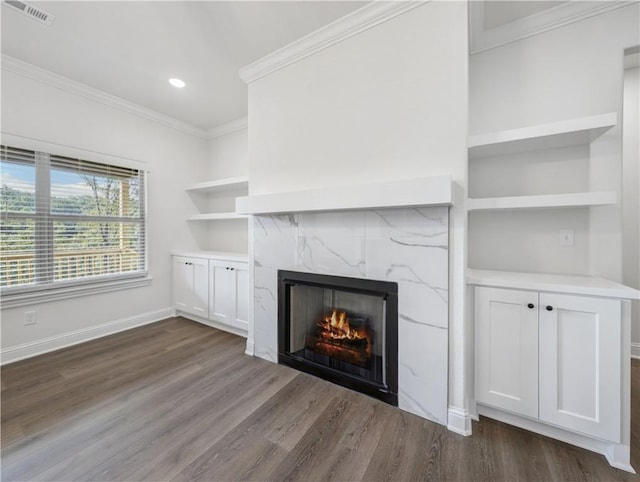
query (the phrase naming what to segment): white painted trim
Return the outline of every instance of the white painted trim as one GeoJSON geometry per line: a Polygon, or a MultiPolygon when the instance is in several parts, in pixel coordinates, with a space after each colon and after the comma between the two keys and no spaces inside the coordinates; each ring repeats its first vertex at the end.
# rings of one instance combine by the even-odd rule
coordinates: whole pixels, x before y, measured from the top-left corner
{"type": "Polygon", "coordinates": [[[148,276],[141,277],[127,278],[91,283],[80,284],[75,286],[61,287],[51,287],[45,290],[39,291],[36,290],[21,292],[13,294],[3,294],[2,298],[1,309],[7,309],[43,303],[53,302],[68,299],[122,290],[128,290],[140,287],[151,285],[152,278],[148,276]]]}
{"type": "Polygon", "coordinates": [[[0,141],[2,145],[42,152],[79,159],[89,160],[122,167],[142,170],[149,172],[147,161],[128,158],[91,150],[84,149],[57,143],[41,139],[37,139],[5,132],[0,132],[0,141]]]}
{"type": "Polygon", "coordinates": [[[0,365],[3,365],[39,355],[116,333],[162,320],[174,316],[174,308],[163,309],[105,323],[88,328],[78,330],[35,341],[1,349],[0,354],[0,365]]]}
{"type": "Polygon", "coordinates": [[[98,103],[111,107],[189,134],[201,138],[208,138],[209,132],[168,116],[115,96],[30,64],[4,54],[2,54],[1,69],[42,83],[69,93],[77,95],[98,103]]]}
{"type": "Polygon", "coordinates": [[[484,2],[470,1],[469,5],[470,29],[470,53],[474,54],[491,49],[568,25],[622,7],[633,4],[631,1],[584,2],[577,1],[568,2],[523,18],[518,19],[490,30],[484,30],[484,2]]]}
{"type": "Polygon", "coordinates": [[[212,139],[227,135],[241,130],[248,129],[248,117],[244,117],[213,128],[207,131],[207,138],[212,139]]]}
{"type": "Polygon", "coordinates": [[[239,76],[245,83],[250,83],[338,43],[424,4],[430,0],[422,1],[408,0],[410,1],[375,1],[295,41],[240,69],[239,76]]]}
{"type": "Polygon", "coordinates": [[[468,436],[472,435],[472,418],[470,413],[466,410],[453,406],[449,406],[448,411],[448,420],[447,429],[453,432],[464,436],[468,436]]]}
{"type": "Polygon", "coordinates": [[[640,343],[636,343],[632,342],[631,345],[631,358],[640,359],[640,343]]]}
{"type": "Polygon", "coordinates": [[[482,405],[478,405],[478,411],[481,416],[486,416],[493,419],[531,431],[558,440],[604,455],[611,466],[624,470],[631,473],[636,473],[630,463],[630,449],[629,445],[613,443],[585,436],[578,433],[572,432],[534,420],[526,418],[490,407],[482,405]]]}
{"type": "Polygon", "coordinates": [[[236,212],[240,214],[267,214],[280,213],[366,209],[401,207],[438,206],[450,206],[453,201],[453,183],[450,175],[439,176],[363,184],[357,184],[341,186],[328,186],[324,188],[249,196],[236,198],[236,212]]]}
{"type": "Polygon", "coordinates": [[[247,338],[245,354],[250,356],[254,356],[255,352],[255,348],[254,341],[247,338]]]}
{"type": "Polygon", "coordinates": [[[222,323],[213,320],[188,313],[177,310],[175,310],[176,316],[179,316],[201,324],[245,338],[247,338],[247,331],[222,323]]]}

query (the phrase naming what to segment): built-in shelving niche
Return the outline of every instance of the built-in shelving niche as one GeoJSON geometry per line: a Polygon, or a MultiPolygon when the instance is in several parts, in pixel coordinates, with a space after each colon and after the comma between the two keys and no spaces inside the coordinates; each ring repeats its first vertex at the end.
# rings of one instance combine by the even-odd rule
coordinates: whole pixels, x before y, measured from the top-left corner
{"type": "Polygon", "coordinates": [[[593,170],[592,149],[617,122],[616,113],[598,115],[472,136],[469,140],[469,197],[466,202],[469,215],[469,264],[471,268],[575,274],[590,274],[590,241],[597,227],[592,225],[593,210],[615,206],[618,201],[618,191],[614,189],[603,189],[593,170]],[[574,246],[560,246],[561,230],[572,230],[574,246]]]}
{"type": "Polygon", "coordinates": [[[235,208],[236,197],[246,196],[248,192],[248,177],[233,177],[197,183],[185,189],[194,206],[193,211],[185,217],[191,231],[196,239],[199,250],[230,251],[244,253],[248,252],[248,216],[236,213],[235,208]]]}

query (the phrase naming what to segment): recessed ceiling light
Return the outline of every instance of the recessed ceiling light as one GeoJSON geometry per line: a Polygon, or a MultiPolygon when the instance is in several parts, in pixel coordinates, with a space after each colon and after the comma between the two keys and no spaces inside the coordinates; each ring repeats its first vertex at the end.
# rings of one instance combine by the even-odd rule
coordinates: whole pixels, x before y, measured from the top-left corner
{"type": "Polygon", "coordinates": [[[175,78],[171,78],[170,80],[169,78],[169,83],[175,87],[179,88],[183,88],[186,85],[184,81],[180,79],[175,78]]]}

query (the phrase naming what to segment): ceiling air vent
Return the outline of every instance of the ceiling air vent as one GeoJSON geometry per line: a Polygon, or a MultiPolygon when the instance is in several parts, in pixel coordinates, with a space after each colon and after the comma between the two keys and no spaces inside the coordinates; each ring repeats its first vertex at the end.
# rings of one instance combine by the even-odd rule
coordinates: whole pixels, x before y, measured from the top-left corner
{"type": "Polygon", "coordinates": [[[55,17],[52,15],[37,7],[31,5],[23,1],[19,0],[4,0],[3,3],[4,4],[18,10],[33,19],[39,21],[48,25],[51,25],[55,17]]]}

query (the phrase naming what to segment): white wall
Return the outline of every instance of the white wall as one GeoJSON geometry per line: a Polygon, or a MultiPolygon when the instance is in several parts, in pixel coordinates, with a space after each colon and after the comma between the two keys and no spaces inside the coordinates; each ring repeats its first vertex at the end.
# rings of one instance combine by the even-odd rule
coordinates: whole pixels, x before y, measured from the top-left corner
{"type": "MultiPolygon", "coordinates": [[[[548,182],[563,191],[572,192],[580,182],[593,191],[613,190],[622,193],[622,145],[621,138],[623,67],[624,49],[639,44],[639,4],[635,4],[471,56],[470,61],[470,133],[477,134],[611,112],[618,113],[618,125],[593,143],[589,155],[583,158],[589,176],[584,180],[584,169],[568,170],[559,167],[548,182]],[[572,177],[577,172],[579,180],[572,177]]],[[[526,269],[520,264],[525,261],[540,270],[599,275],[618,281],[622,281],[622,211],[619,205],[587,209],[588,216],[570,216],[570,212],[547,212],[547,218],[536,213],[504,213],[489,215],[494,224],[501,221],[519,229],[510,231],[515,237],[498,239],[488,228],[492,223],[474,223],[474,232],[470,230],[469,257],[472,266],[477,267],[504,263],[503,269],[526,269]],[[559,246],[559,228],[576,229],[576,244],[571,248],[559,246]],[[504,247],[497,258],[482,247],[495,241],[504,247]],[[549,229],[554,227],[555,237],[549,229]]],[[[503,180],[506,184],[523,182],[517,175],[504,171],[503,180]]],[[[470,186],[475,181],[470,173],[470,186]]]]}
{"type": "MultiPolygon", "coordinates": [[[[207,169],[201,177],[201,181],[229,178],[233,177],[248,176],[248,128],[240,130],[216,137],[207,141],[207,169]]],[[[248,224],[246,219],[217,221],[204,224],[200,227],[204,232],[199,237],[200,242],[199,247],[205,250],[226,251],[246,253],[248,246],[248,224]]],[[[207,210],[213,212],[225,211],[229,212],[235,210],[235,196],[247,196],[247,191],[246,190],[232,190],[208,196],[208,203],[207,210]]]]}
{"type": "Polygon", "coordinates": [[[148,162],[148,248],[151,285],[138,288],[24,307],[2,310],[2,356],[27,353],[107,332],[112,328],[101,326],[115,321],[132,319],[131,323],[118,324],[119,328],[166,314],[171,305],[171,274],[170,251],[175,248],[195,249],[196,242],[184,219],[185,213],[194,210],[191,201],[183,190],[199,178],[199,173],[205,170],[206,141],[191,135],[15,73],[2,70],[2,132],[148,162]],[[38,321],[36,325],[24,326],[24,310],[37,310],[38,321]]]}
{"type": "MultiPolygon", "coordinates": [[[[633,288],[640,289],[640,194],[640,127],[639,122],[640,112],[640,68],[633,68],[625,71],[624,82],[623,173],[623,283],[633,288]]],[[[640,304],[637,300],[632,302],[632,354],[640,358],[640,304]]]]}
{"type": "Polygon", "coordinates": [[[464,389],[465,343],[463,315],[465,252],[465,219],[463,201],[466,195],[467,93],[468,42],[466,2],[429,2],[251,83],[249,87],[249,155],[250,194],[256,194],[444,174],[451,174],[456,184],[456,202],[451,211],[450,239],[449,404],[464,409],[466,405],[464,389]]]}
{"type": "Polygon", "coordinates": [[[240,130],[216,137],[208,141],[207,151],[208,161],[208,179],[203,180],[235,177],[244,176],[248,176],[249,167],[248,162],[248,129],[245,128],[240,130]]]}

